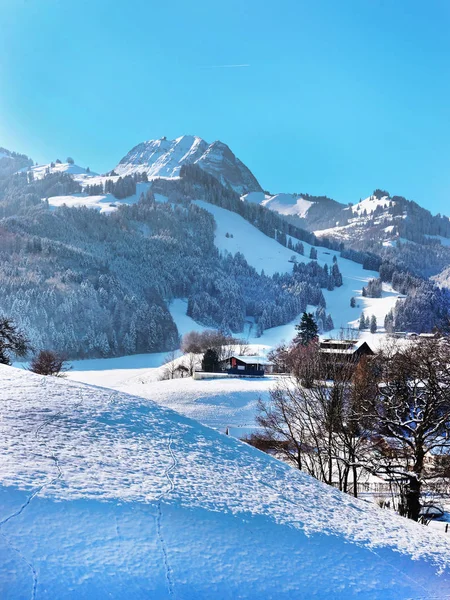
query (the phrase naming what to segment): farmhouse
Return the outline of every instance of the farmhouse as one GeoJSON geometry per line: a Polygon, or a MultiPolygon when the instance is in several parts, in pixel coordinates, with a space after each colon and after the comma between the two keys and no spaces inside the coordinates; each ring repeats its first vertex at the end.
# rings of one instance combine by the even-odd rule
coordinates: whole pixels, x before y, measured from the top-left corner
{"type": "Polygon", "coordinates": [[[319,349],[320,353],[324,359],[324,376],[327,378],[332,378],[336,376],[340,369],[344,370],[350,365],[357,365],[363,356],[370,356],[375,354],[366,341],[356,340],[346,340],[326,339],[320,342],[319,349]]]}
{"type": "Polygon", "coordinates": [[[220,362],[220,368],[224,371],[231,375],[254,376],[264,376],[265,373],[271,373],[273,368],[272,364],[266,357],[257,355],[248,356],[242,355],[233,355],[228,358],[220,362]]]}
{"type": "Polygon", "coordinates": [[[324,354],[342,358],[346,357],[352,360],[359,360],[362,356],[371,355],[375,354],[366,341],[358,340],[347,340],[325,339],[320,342],[320,352],[324,354]]]}

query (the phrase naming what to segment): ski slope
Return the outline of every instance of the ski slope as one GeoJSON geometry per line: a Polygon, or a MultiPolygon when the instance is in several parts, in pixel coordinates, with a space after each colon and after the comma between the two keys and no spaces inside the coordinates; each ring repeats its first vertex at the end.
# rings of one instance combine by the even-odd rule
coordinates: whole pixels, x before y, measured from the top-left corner
{"type": "MultiPolygon", "coordinates": [[[[226,209],[201,201],[196,201],[197,205],[209,211],[214,217],[217,225],[215,233],[215,243],[220,252],[242,253],[249,264],[259,272],[263,270],[268,275],[293,271],[292,257],[295,256],[297,262],[310,262],[311,244],[303,242],[304,255],[299,254],[283,246],[273,239],[268,237],[239,215],[226,209]],[[226,237],[227,232],[234,237],[226,237]]],[[[322,267],[325,263],[331,269],[335,255],[343,278],[343,285],[331,291],[323,290],[327,306],[327,312],[331,312],[335,329],[326,335],[337,335],[342,327],[357,326],[361,312],[376,316],[380,331],[384,332],[384,317],[394,307],[399,295],[390,286],[383,284],[382,298],[366,298],[362,296],[362,288],[371,279],[380,277],[377,272],[362,269],[362,265],[341,257],[339,252],[317,246],[317,261],[322,267]],[[350,297],[355,297],[356,307],[350,308],[350,297]]]]}
{"type": "Polygon", "coordinates": [[[379,599],[445,599],[450,588],[450,543],[444,535],[347,496],[256,450],[144,399],[63,380],[42,377],[1,365],[0,418],[0,597],[7,599],[154,599],[177,598],[185,600],[288,598],[379,599]]]}

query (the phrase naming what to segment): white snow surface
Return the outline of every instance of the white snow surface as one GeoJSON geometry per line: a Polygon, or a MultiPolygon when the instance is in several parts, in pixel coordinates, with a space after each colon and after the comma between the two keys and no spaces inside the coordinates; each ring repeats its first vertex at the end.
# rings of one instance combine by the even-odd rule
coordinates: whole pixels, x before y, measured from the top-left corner
{"type": "Polygon", "coordinates": [[[388,196],[383,196],[382,198],[378,198],[374,196],[369,196],[369,197],[352,206],[349,210],[356,216],[361,215],[365,210],[368,215],[374,212],[379,206],[383,208],[388,207],[391,201],[388,196]]]}
{"type": "Polygon", "coordinates": [[[66,173],[72,175],[76,181],[83,181],[95,177],[97,173],[89,172],[86,169],[75,164],[65,163],[54,163],[53,168],[49,162],[48,164],[38,165],[24,168],[22,171],[31,171],[33,174],[35,179],[43,179],[47,173],[66,173]]]}
{"type": "MultiPolygon", "coordinates": [[[[69,207],[77,207],[84,206],[88,208],[95,209],[102,213],[109,213],[117,210],[118,206],[122,204],[132,205],[138,202],[142,193],[146,192],[150,185],[149,183],[140,182],[136,184],[136,194],[130,196],[124,199],[119,200],[109,193],[105,194],[92,196],[81,193],[71,195],[48,197],[49,205],[56,208],[65,205],[69,207]]],[[[112,178],[107,178],[95,177],[91,184],[97,183],[99,180],[114,179],[118,179],[118,177],[112,178]]],[[[160,199],[162,197],[158,195],[160,199]]]]}
{"type": "Polygon", "coordinates": [[[274,211],[287,216],[297,216],[301,218],[306,217],[308,210],[314,203],[305,199],[301,196],[295,194],[281,193],[272,195],[261,192],[251,192],[240,197],[242,201],[259,204],[274,211]]]}
{"type": "Polygon", "coordinates": [[[248,446],[142,398],[64,380],[46,378],[1,365],[0,418],[0,597],[7,599],[179,598],[185,600],[219,599],[304,598],[365,599],[448,598],[450,586],[450,544],[447,537],[346,495],[248,446]]]}
{"type": "Polygon", "coordinates": [[[306,216],[309,209],[314,203],[299,196],[292,194],[281,193],[264,199],[261,204],[266,207],[281,214],[291,216],[296,216],[303,218],[306,216]]]}

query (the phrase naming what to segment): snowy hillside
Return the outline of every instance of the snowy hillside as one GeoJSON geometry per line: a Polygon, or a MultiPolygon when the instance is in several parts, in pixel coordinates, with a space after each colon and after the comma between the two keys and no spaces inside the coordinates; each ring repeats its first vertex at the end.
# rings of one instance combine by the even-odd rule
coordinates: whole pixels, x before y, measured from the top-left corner
{"type": "Polygon", "coordinates": [[[299,196],[288,194],[277,194],[267,198],[260,203],[264,206],[281,214],[289,216],[297,216],[301,218],[305,217],[313,203],[299,196]]]}
{"type": "Polygon", "coordinates": [[[76,181],[83,182],[88,178],[95,177],[97,173],[93,173],[86,169],[75,164],[69,163],[47,163],[49,164],[36,165],[26,169],[23,169],[33,173],[34,178],[38,179],[42,179],[45,175],[55,173],[66,173],[73,176],[76,181]]]}
{"type": "Polygon", "coordinates": [[[46,378],[1,366],[0,473],[0,597],[5,598],[65,599],[130,598],[226,599],[297,598],[375,599],[446,598],[450,584],[450,544],[445,536],[343,494],[231,438],[142,399],[61,380],[46,378]]]}
{"type": "MultiPolygon", "coordinates": [[[[292,256],[298,262],[310,262],[311,245],[304,242],[304,255],[299,254],[281,245],[273,239],[266,236],[240,216],[235,213],[203,201],[196,201],[198,205],[212,213],[216,221],[215,244],[221,252],[242,253],[249,264],[259,271],[263,270],[267,274],[292,272],[292,256]]],[[[341,327],[357,327],[361,312],[376,316],[379,327],[383,331],[384,317],[394,306],[399,295],[387,284],[383,284],[382,298],[370,298],[362,296],[362,287],[367,285],[368,281],[379,276],[377,272],[363,269],[361,264],[340,257],[340,253],[323,247],[317,247],[317,263],[323,267],[326,263],[331,270],[333,257],[337,258],[339,267],[343,277],[343,285],[331,291],[323,290],[327,306],[327,311],[331,313],[334,323],[336,335],[341,327]],[[356,304],[354,308],[350,307],[350,297],[355,297],[356,304]]],[[[260,343],[265,343],[262,337],[260,343]]]]}
{"type": "Polygon", "coordinates": [[[32,165],[33,161],[25,155],[16,152],[12,152],[7,149],[0,146],[0,180],[11,175],[16,171],[23,168],[26,168],[32,165]]]}
{"type": "Polygon", "coordinates": [[[253,192],[240,196],[243,201],[254,204],[259,204],[286,217],[290,217],[293,222],[311,231],[325,226],[329,227],[331,225],[335,226],[338,221],[343,220],[343,212],[346,207],[342,204],[324,196],[312,196],[308,194],[298,194],[278,193],[273,195],[262,192],[253,192]]]}
{"type": "Polygon", "coordinates": [[[215,177],[225,186],[229,186],[235,191],[242,194],[251,191],[261,191],[261,187],[250,171],[234,154],[226,144],[216,141],[211,144],[198,137],[186,135],[173,140],[161,139],[144,142],[136,146],[119,162],[114,171],[122,176],[145,171],[149,177],[171,177],[178,176],[182,165],[189,164],[196,164],[215,177]]]}
{"type": "MultiPolygon", "coordinates": [[[[130,205],[138,202],[141,196],[149,187],[148,183],[141,182],[136,184],[136,193],[124,199],[119,200],[110,193],[95,195],[88,195],[85,193],[79,193],[70,195],[56,196],[52,196],[47,199],[50,206],[56,208],[61,206],[76,207],[85,206],[85,207],[97,210],[102,213],[109,213],[115,211],[122,204],[130,205]]],[[[93,177],[92,181],[97,182],[107,178],[96,177],[93,177]]],[[[114,180],[118,178],[109,178],[107,179],[114,180]]]]}

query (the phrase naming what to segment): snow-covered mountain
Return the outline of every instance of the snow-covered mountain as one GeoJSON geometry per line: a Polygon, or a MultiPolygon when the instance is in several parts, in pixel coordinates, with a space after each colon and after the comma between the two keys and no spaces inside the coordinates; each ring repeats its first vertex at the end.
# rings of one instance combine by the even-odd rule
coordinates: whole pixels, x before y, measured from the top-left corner
{"type": "Polygon", "coordinates": [[[204,170],[217,178],[223,185],[231,187],[235,191],[241,194],[263,190],[251,172],[234,154],[226,144],[216,141],[211,144],[196,136],[185,135],[173,140],[162,139],[143,142],[134,147],[119,163],[113,170],[122,176],[145,171],[149,177],[178,177],[182,165],[189,164],[196,164],[204,170]]]}
{"type": "Polygon", "coordinates": [[[0,366],[0,596],[4,598],[65,599],[181,598],[185,600],[287,598],[381,599],[444,598],[450,586],[450,546],[446,536],[339,492],[249,446],[142,398],[0,366]]]}
{"type": "MultiPolygon", "coordinates": [[[[282,215],[292,223],[314,233],[320,239],[328,239],[345,244],[345,248],[369,252],[385,260],[392,261],[398,265],[399,271],[405,268],[422,277],[435,276],[448,267],[450,260],[450,222],[448,216],[434,215],[416,203],[401,196],[391,195],[384,190],[377,189],[369,196],[354,204],[350,203],[345,205],[326,197],[317,197],[306,194],[283,194],[269,195],[262,193],[252,193],[241,196],[243,201],[264,206],[282,215]]],[[[441,282],[448,282],[448,275],[436,278],[441,282]]]]}

